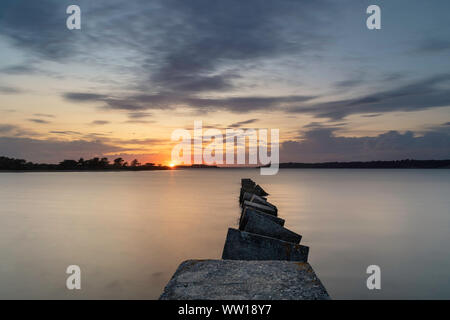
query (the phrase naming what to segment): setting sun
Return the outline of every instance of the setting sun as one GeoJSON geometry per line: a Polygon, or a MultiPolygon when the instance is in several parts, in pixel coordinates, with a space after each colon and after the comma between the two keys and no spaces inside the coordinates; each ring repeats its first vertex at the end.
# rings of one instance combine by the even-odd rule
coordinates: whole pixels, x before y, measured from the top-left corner
{"type": "Polygon", "coordinates": [[[170,163],[169,166],[170,167],[174,167],[176,165],[174,163],[170,163]]]}

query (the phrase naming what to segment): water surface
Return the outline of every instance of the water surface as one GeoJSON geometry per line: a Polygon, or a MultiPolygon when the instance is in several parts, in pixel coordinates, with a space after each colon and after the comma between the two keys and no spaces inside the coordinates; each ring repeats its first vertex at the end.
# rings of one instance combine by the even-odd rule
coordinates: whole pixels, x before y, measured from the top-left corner
{"type": "Polygon", "coordinates": [[[278,206],[280,217],[286,219],[286,227],[303,235],[302,243],[310,247],[310,263],[334,299],[412,299],[421,298],[450,299],[450,170],[427,170],[283,169],[275,176],[260,176],[257,169],[209,169],[204,170],[151,171],[145,172],[72,172],[0,173],[0,298],[63,299],[156,299],[178,265],[185,259],[220,258],[228,226],[236,226],[239,214],[238,197],[241,177],[251,177],[271,193],[269,200],[278,206]],[[366,267],[372,264],[380,265],[382,273],[382,290],[370,292],[366,286],[366,267]],[[67,265],[80,265],[82,272],[82,290],[68,291],[65,286],[67,265]]]}

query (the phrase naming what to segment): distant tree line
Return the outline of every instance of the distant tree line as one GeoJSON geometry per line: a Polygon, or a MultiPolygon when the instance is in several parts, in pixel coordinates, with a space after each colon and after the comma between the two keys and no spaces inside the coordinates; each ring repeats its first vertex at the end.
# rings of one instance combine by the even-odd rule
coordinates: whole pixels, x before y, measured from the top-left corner
{"type": "Polygon", "coordinates": [[[86,160],[82,158],[78,160],[66,160],[62,161],[58,164],[46,164],[29,162],[23,159],[17,159],[5,157],[0,157],[0,170],[75,170],[148,170],[165,170],[170,168],[160,164],[156,165],[153,163],[148,163],[142,164],[136,159],[135,159],[129,163],[122,158],[115,158],[112,163],[105,157],[102,158],[96,157],[86,160]]]}
{"type": "Polygon", "coordinates": [[[384,161],[353,162],[335,162],[313,163],[296,163],[292,162],[286,163],[281,163],[279,168],[349,168],[374,169],[378,168],[383,169],[393,169],[397,168],[412,169],[416,168],[419,169],[429,169],[446,168],[450,168],[450,160],[420,160],[404,159],[406,160],[384,161]]]}

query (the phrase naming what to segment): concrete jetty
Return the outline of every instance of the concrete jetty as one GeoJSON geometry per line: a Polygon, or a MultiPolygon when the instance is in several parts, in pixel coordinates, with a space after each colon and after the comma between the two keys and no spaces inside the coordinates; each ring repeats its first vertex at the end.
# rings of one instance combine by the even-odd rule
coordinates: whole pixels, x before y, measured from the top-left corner
{"type": "Polygon", "coordinates": [[[181,264],[166,287],[160,298],[162,300],[320,300],[329,299],[328,294],[311,267],[308,263],[281,261],[253,261],[231,260],[188,260],[181,264]]]}
{"type": "Polygon", "coordinates": [[[222,260],[188,260],[181,264],[165,288],[160,299],[165,300],[254,300],[297,300],[330,299],[329,295],[312,268],[307,262],[310,247],[300,245],[301,235],[285,227],[285,220],[279,217],[277,207],[269,202],[266,198],[269,194],[251,179],[242,179],[239,203],[242,209],[239,221],[239,229],[229,227],[222,254],[222,260]]]}

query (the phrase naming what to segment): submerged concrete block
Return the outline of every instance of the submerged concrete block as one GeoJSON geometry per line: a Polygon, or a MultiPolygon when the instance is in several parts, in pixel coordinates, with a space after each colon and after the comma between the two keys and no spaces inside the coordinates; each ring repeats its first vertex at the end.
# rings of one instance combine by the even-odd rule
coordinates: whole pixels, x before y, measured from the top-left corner
{"type": "Polygon", "coordinates": [[[263,218],[268,219],[276,223],[281,226],[284,226],[285,220],[280,218],[273,215],[267,214],[265,213],[249,207],[244,207],[242,211],[240,220],[239,225],[240,225],[239,229],[242,230],[242,227],[247,223],[249,215],[254,214],[261,216],[263,218]]]}
{"type": "Polygon", "coordinates": [[[245,207],[247,206],[258,210],[269,214],[277,216],[277,208],[275,208],[268,206],[244,200],[243,203],[243,207],[245,207]]]}
{"type": "Polygon", "coordinates": [[[229,228],[222,255],[222,259],[237,260],[283,260],[307,262],[309,247],[280,240],[273,238],[237,230],[232,228],[229,228]]]}
{"type": "Polygon", "coordinates": [[[293,243],[297,244],[300,243],[302,236],[278,224],[273,221],[254,213],[246,213],[246,217],[244,219],[241,230],[247,232],[269,237],[293,243]]]}
{"type": "Polygon", "coordinates": [[[227,260],[189,260],[182,263],[166,286],[160,298],[162,300],[321,300],[330,298],[325,288],[308,263],[303,263],[283,261],[249,261],[227,260]]]}

